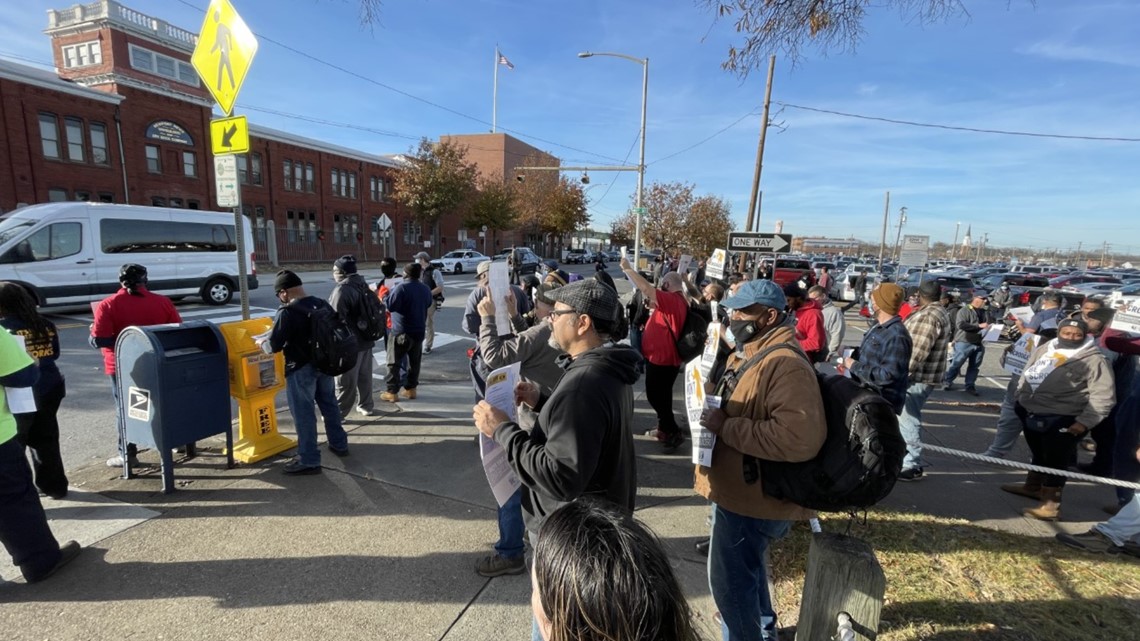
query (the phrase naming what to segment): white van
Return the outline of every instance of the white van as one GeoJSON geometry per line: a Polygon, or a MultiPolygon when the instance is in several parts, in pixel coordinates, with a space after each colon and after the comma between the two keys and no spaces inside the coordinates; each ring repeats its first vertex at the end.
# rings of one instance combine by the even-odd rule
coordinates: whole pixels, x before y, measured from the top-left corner
{"type": "MultiPolygon", "coordinates": [[[[28,289],[41,305],[79,304],[101,300],[121,288],[118,279],[120,267],[130,262],[147,267],[150,290],[175,298],[199,295],[207,304],[225,305],[239,287],[236,239],[233,214],[192,210],[84,202],[58,202],[23,207],[0,217],[0,280],[18,283],[28,289]]],[[[256,267],[253,256],[254,247],[248,218],[244,220],[248,289],[257,289],[256,267]]]]}

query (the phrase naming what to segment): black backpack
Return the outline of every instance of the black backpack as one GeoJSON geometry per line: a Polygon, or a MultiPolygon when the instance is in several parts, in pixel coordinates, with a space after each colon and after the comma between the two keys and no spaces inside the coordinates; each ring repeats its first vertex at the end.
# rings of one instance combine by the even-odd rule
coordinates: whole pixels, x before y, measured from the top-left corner
{"type": "Polygon", "coordinates": [[[706,307],[694,304],[688,306],[684,321],[679,335],[674,333],[667,321],[666,326],[674,340],[676,348],[682,362],[687,362],[702,354],[708,337],[708,326],[711,320],[711,313],[706,307]]]}
{"type": "Polygon", "coordinates": [[[386,309],[384,305],[379,299],[376,293],[371,291],[367,286],[361,286],[360,290],[361,300],[356,325],[360,334],[368,341],[379,341],[387,335],[387,324],[386,309]]]}
{"type": "Polygon", "coordinates": [[[356,333],[352,331],[341,315],[326,303],[319,305],[308,314],[310,325],[310,351],[313,363],[317,370],[324,374],[334,376],[342,374],[355,366],[359,351],[359,344],[356,333]]]}
{"type": "MultiPolygon", "coordinates": [[[[826,438],[819,452],[812,460],[802,462],[768,461],[745,456],[745,478],[755,478],[755,471],[746,469],[752,466],[758,467],[764,493],[774,498],[788,501],[812,510],[840,512],[871,507],[884,498],[892,491],[902,467],[906,446],[899,430],[897,417],[890,404],[878,394],[861,386],[847,377],[817,373],[827,424],[826,438]]],[[[776,349],[785,348],[795,351],[807,360],[806,355],[787,342],[765,348],[734,371],[734,375],[724,377],[731,388],[742,378],[743,373],[776,349]]],[[[726,399],[732,390],[724,389],[726,399]]]]}

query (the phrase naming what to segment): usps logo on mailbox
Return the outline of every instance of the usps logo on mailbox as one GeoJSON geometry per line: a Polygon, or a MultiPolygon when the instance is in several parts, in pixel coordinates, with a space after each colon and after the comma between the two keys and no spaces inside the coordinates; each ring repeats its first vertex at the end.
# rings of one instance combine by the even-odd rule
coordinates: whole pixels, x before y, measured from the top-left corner
{"type": "Polygon", "coordinates": [[[151,411],[151,399],[149,390],[138,388],[131,386],[128,391],[128,418],[149,422],[151,411]]]}

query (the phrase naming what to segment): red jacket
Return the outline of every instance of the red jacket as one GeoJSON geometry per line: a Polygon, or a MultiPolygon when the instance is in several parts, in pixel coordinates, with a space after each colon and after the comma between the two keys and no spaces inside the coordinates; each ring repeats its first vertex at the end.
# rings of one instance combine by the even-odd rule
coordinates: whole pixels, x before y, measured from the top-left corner
{"type": "MultiPolygon", "coordinates": [[[[139,286],[138,291],[141,295],[132,295],[124,288],[100,302],[94,310],[94,322],[92,326],[92,336],[98,339],[116,339],[121,331],[130,326],[145,326],[181,322],[180,316],[169,298],[147,291],[145,287],[139,286]]],[[[101,347],[103,354],[105,373],[112,376],[115,372],[115,363],[114,348],[101,347]]]]}
{"type": "Polygon", "coordinates": [[[822,307],[817,301],[809,299],[795,311],[796,319],[796,337],[806,354],[817,362],[826,357],[828,346],[827,337],[822,312],[822,307]]]}

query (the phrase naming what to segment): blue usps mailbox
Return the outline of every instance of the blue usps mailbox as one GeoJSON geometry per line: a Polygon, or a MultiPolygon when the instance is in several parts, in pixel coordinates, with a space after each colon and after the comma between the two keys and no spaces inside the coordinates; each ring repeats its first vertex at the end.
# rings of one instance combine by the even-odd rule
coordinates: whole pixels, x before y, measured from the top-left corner
{"type": "MultiPolygon", "coordinates": [[[[229,468],[233,466],[233,450],[226,346],[218,329],[204,320],[185,323],[142,327],[132,326],[122,331],[116,341],[115,354],[124,441],[157,449],[161,455],[164,494],[174,491],[172,449],[186,445],[191,456],[195,441],[225,433],[229,468]]],[[[124,459],[124,477],[130,477],[130,462],[124,459]]]]}

